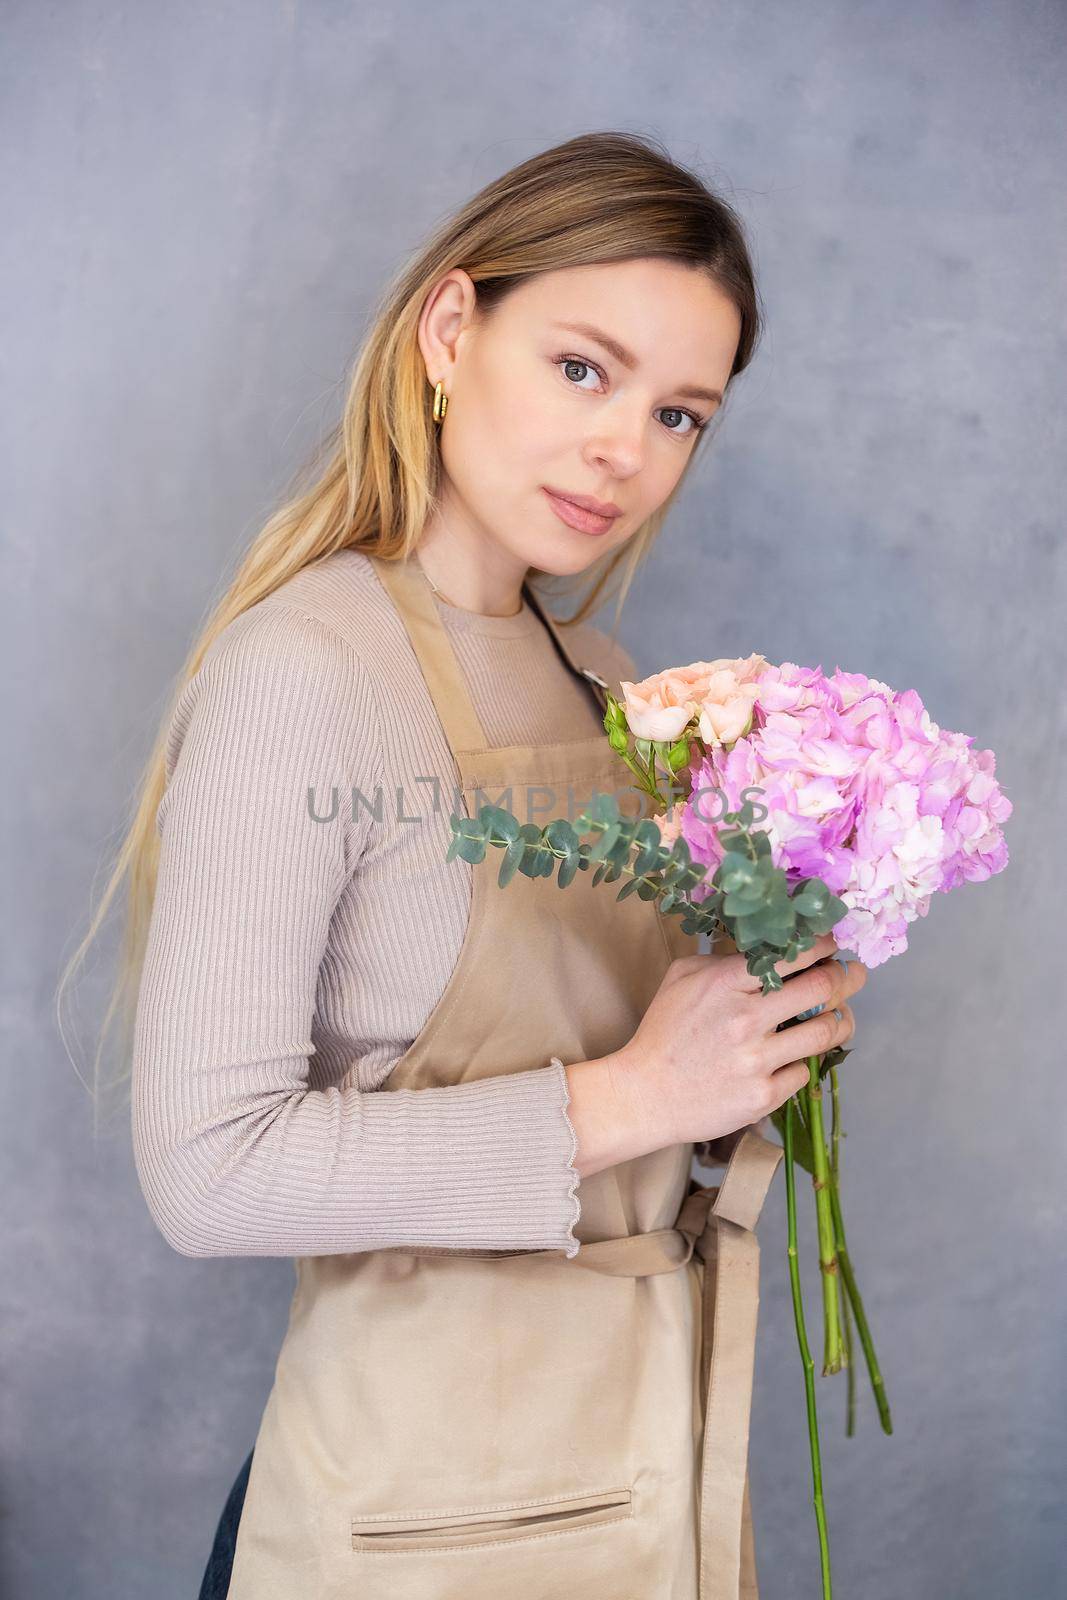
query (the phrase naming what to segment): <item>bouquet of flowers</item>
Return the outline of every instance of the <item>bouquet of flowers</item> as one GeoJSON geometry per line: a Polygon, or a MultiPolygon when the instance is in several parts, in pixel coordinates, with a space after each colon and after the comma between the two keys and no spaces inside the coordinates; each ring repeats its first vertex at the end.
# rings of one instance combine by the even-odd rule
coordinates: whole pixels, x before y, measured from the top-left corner
{"type": "MultiPolygon", "coordinates": [[[[830,931],[838,949],[874,968],[907,948],[907,925],[927,913],[933,893],[984,880],[1003,869],[1009,858],[1000,826],[1014,809],[996,781],[994,752],[972,749],[972,737],[938,727],[915,690],[899,691],[863,674],[771,663],[755,654],[667,669],[637,683],[622,681],[622,701],[608,693],[604,731],[657,815],[621,816],[614,797],[600,794],[574,824],[559,817],[540,829],[497,806],[483,806],[475,819],[453,815],[449,855],[480,862],[490,844],[505,851],[497,880],[503,887],[517,871],[533,876],[558,874],[561,887],[586,870],[596,883],[627,879],[616,898],[637,894],[682,917],[683,930],[730,939],[765,993],[783,986],[776,969],[830,931]]],[[[791,1295],[804,1371],[824,1595],[831,1593],[814,1394],[814,1371],[805,1331],[796,1243],[795,1167],[809,1171],[814,1189],[824,1320],[823,1375],[848,1371],[848,1434],[853,1433],[854,1389],[850,1316],[854,1317],[883,1430],[892,1433],[889,1405],[846,1241],[840,1198],[840,1099],[837,1067],[850,1052],[841,1046],[808,1059],[809,1083],[770,1116],[784,1143],[791,1295]],[[833,1113],[828,1151],[822,1112],[823,1082],[828,1080],[833,1113]]],[[[817,1007],[780,1026],[791,1027],[822,1010],[817,1007]]]]}

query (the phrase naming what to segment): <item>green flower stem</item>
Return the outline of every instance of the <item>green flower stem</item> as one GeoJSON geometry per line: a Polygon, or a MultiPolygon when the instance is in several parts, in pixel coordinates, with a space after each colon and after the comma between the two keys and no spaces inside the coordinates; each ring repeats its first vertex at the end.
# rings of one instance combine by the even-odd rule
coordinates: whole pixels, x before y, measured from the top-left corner
{"type": "Polygon", "coordinates": [[[812,1183],[815,1191],[820,1263],[823,1295],[825,1333],[823,1375],[830,1375],[841,1370],[843,1358],[840,1324],[839,1282],[833,1210],[831,1205],[830,1180],[822,1118],[822,1090],[819,1078],[819,1056],[808,1057],[809,1082],[800,1093],[804,1101],[813,1159],[812,1183]]]}
{"type": "MultiPolygon", "coordinates": [[[[838,1184],[835,1172],[831,1166],[829,1173],[829,1190],[834,1221],[835,1243],[843,1283],[846,1291],[842,1304],[848,1304],[857,1325],[883,1430],[888,1434],[892,1433],[891,1417],[883,1378],[880,1372],[878,1362],[846,1241],[838,1184]]],[[[801,1126],[807,1127],[798,1102],[796,1113],[801,1126]]],[[[832,1089],[836,1087],[836,1068],[830,1068],[832,1089]]]]}
{"type": "Polygon", "coordinates": [[[855,1432],[856,1391],[852,1326],[848,1294],[841,1301],[842,1330],[846,1373],[846,1437],[852,1437],[855,1432]]]}
{"type": "MultiPolygon", "coordinates": [[[[847,1380],[846,1437],[852,1437],[855,1432],[856,1388],[849,1295],[846,1293],[841,1302],[842,1323],[847,1380]]],[[[831,1091],[831,1147],[830,1170],[833,1195],[840,1195],[840,1096],[837,1070],[834,1066],[830,1071],[831,1091]]],[[[844,1241],[836,1229],[841,1214],[839,1206],[834,1208],[835,1226],[835,1247],[840,1257],[844,1249],[844,1241]]]]}
{"type": "Polygon", "coordinates": [[[829,1190],[841,1274],[856,1322],[865,1357],[882,1428],[887,1435],[892,1434],[891,1415],[883,1377],[880,1370],[864,1308],[848,1252],[837,1184],[831,1175],[829,1190]]]}
{"type": "Polygon", "coordinates": [[[650,751],[648,766],[642,764],[638,757],[628,749],[624,751],[616,748],[615,752],[639,781],[638,788],[662,806],[666,807],[666,799],[660,791],[656,779],[656,764],[654,751],[650,751]]]}
{"type": "Polygon", "coordinates": [[[793,1118],[795,1110],[795,1097],[791,1097],[785,1104],[784,1139],[788,1242],[787,1252],[795,1325],[803,1366],[812,1472],[814,1505],[820,1552],[823,1600],[831,1600],[831,1579],[826,1520],[823,1492],[815,1391],[814,1363],[809,1349],[805,1327],[797,1245],[795,1178],[795,1165],[793,1153],[793,1118]]]}

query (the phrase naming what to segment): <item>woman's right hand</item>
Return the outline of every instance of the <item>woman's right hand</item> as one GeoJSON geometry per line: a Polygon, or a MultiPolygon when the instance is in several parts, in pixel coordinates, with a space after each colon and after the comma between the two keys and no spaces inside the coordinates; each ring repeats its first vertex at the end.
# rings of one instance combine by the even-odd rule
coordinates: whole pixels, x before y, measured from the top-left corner
{"type": "Polygon", "coordinates": [[[694,955],[673,960],[629,1043],[602,1061],[621,1105],[628,1106],[645,1149],[716,1139],[758,1122],[798,1092],[808,1081],[806,1058],[847,1042],[855,1032],[854,1016],[846,1000],[865,984],[868,968],[850,956],[847,965],[829,958],[837,947],[831,934],[825,934],[792,961],[775,963],[775,970],[786,980],[782,988],[763,995],[759,979],[748,973],[744,955],[694,955]],[[778,1025],[821,1003],[825,1009],[819,1015],[777,1032],[778,1025]]]}

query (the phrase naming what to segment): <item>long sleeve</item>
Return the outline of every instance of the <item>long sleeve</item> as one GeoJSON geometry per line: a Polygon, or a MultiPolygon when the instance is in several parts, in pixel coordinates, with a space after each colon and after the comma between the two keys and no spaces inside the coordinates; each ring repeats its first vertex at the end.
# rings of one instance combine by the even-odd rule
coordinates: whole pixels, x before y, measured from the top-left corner
{"type": "Polygon", "coordinates": [[[443,1088],[385,1091],[311,1085],[312,1025],[331,918],[364,850],[371,810],[349,805],[354,790],[371,797],[380,778],[380,727],[373,680],[353,647],[318,620],[290,607],[260,605],[228,625],[179,699],[168,746],[168,783],[159,811],[160,863],[137,1010],[133,1068],[132,1129],[138,1178],[154,1221],[172,1248],[187,1256],[331,1254],[408,1244],[577,1252],[578,1180],[566,1074],[559,1062],[443,1088]]]}

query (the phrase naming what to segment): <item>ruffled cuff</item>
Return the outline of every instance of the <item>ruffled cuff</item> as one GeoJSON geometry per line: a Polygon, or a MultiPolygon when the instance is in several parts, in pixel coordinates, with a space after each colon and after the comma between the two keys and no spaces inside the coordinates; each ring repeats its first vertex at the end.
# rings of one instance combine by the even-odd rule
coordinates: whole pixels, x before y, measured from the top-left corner
{"type": "Polygon", "coordinates": [[[566,1157],[565,1170],[568,1216],[566,1242],[564,1248],[566,1258],[573,1258],[579,1252],[580,1242],[575,1235],[574,1229],[581,1215],[581,1204],[578,1192],[580,1176],[574,1166],[578,1145],[577,1135],[567,1110],[571,1100],[569,1084],[564,1064],[559,1057],[552,1057],[550,1064],[557,1071],[561,1094],[560,1107],[569,1147],[566,1157]]]}

